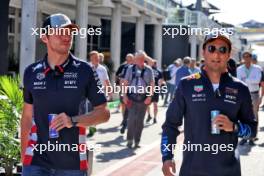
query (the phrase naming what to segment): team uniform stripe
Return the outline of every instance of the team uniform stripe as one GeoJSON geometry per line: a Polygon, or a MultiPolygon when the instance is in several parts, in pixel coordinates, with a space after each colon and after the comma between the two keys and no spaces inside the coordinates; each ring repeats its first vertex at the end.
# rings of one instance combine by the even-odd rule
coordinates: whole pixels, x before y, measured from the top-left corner
{"type": "Polygon", "coordinates": [[[29,139],[25,153],[23,163],[23,165],[31,165],[32,159],[34,155],[33,147],[36,143],[37,145],[37,138],[38,140],[37,133],[37,127],[35,123],[34,118],[32,118],[32,126],[30,132],[31,130],[30,134],[29,139]]]}
{"type": "Polygon", "coordinates": [[[88,168],[87,156],[86,149],[86,128],[80,127],[79,128],[79,148],[80,164],[80,170],[87,170],[88,168]]]}

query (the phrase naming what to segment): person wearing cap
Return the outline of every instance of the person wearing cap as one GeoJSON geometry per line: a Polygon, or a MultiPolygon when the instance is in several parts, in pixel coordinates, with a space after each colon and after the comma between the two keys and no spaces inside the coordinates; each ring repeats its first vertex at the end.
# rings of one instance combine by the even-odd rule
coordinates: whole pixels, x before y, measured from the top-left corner
{"type": "MultiPolygon", "coordinates": [[[[21,121],[21,156],[23,164],[22,176],[73,176],[86,176],[88,167],[86,151],[86,144],[85,127],[98,124],[108,121],[110,114],[106,104],[106,98],[104,93],[98,93],[101,87],[101,84],[97,75],[88,63],[80,60],[70,53],[73,37],[70,33],[48,33],[40,38],[47,47],[47,54],[39,61],[30,65],[25,69],[23,82],[24,96],[24,103],[21,121]],[[80,105],[86,98],[90,101],[94,108],[94,110],[88,114],[80,114],[80,105]],[[48,118],[51,116],[56,116],[51,122],[48,118]],[[53,129],[52,132],[48,129],[53,129]]],[[[54,14],[46,18],[43,24],[43,28],[57,29],[62,30],[78,30],[78,26],[72,23],[70,19],[64,14],[54,14]]]]}
{"type": "MultiPolygon", "coordinates": [[[[237,78],[244,82],[248,87],[249,88],[252,101],[253,105],[254,112],[257,122],[258,120],[258,113],[260,101],[260,87],[262,79],[262,68],[259,66],[255,64],[252,64],[252,60],[253,60],[251,52],[245,51],[242,56],[244,61],[244,64],[238,67],[237,70],[237,78]]],[[[254,142],[254,138],[251,138],[249,141],[249,145],[255,145],[254,142]]],[[[247,139],[242,139],[239,144],[242,145],[244,145],[247,141],[247,139]]]]}
{"type": "Polygon", "coordinates": [[[177,136],[180,134],[178,127],[182,125],[183,118],[184,116],[184,138],[183,147],[178,147],[183,149],[183,159],[179,176],[199,176],[204,175],[213,176],[241,176],[241,172],[239,159],[235,156],[235,150],[237,146],[238,138],[242,136],[250,138],[255,136],[256,130],[256,123],[249,90],[247,86],[237,79],[231,76],[227,71],[227,62],[230,57],[231,47],[231,43],[229,36],[221,34],[207,35],[203,44],[203,56],[205,60],[205,64],[201,72],[189,76],[181,80],[176,90],[175,97],[169,106],[166,115],[166,119],[162,127],[161,149],[163,164],[162,171],[165,176],[171,176],[175,173],[174,151],[177,136]],[[219,114],[212,118],[211,117],[217,109],[219,114]],[[214,153],[216,146],[218,150],[214,153]]]}

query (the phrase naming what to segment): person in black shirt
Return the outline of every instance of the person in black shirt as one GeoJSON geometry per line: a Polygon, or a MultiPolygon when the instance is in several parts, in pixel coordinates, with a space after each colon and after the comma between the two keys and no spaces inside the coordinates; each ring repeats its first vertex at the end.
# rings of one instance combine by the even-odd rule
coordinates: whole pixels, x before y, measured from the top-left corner
{"type": "MultiPolygon", "coordinates": [[[[153,124],[157,123],[157,119],[156,119],[158,111],[158,106],[159,96],[161,91],[161,87],[162,83],[164,82],[162,73],[157,67],[157,63],[154,59],[153,62],[152,68],[154,77],[155,87],[156,87],[155,90],[160,90],[160,91],[155,91],[153,94],[152,101],[154,113],[153,123],[155,123],[153,124]]],[[[152,118],[150,114],[150,104],[147,111],[148,113],[148,117],[146,121],[148,124],[152,118]]]]}
{"type": "MultiPolygon", "coordinates": [[[[125,77],[128,67],[134,63],[134,55],[130,53],[126,55],[126,62],[121,65],[120,66],[117,71],[116,74],[116,85],[122,86],[123,81],[125,77]]],[[[120,96],[120,104],[122,112],[123,118],[122,123],[121,121],[121,126],[120,133],[123,134],[125,133],[125,130],[127,126],[128,111],[123,101],[123,94],[121,91],[120,96]]],[[[119,105],[118,108],[119,110],[119,105]]]]}
{"type": "Polygon", "coordinates": [[[71,23],[70,19],[64,14],[53,14],[46,19],[43,24],[43,28],[50,28],[54,29],[65,30],[65,33],[48,33],[40,39],[47,45],[47,53],[41,61],[29,65],[25,70],[24,75],[24,101],[23,112],[21,120],[21,155],[23,162],[23,176],[55,176],[59,175],[70,176],[86,176],[86,171],[88,167],[86,151],[86,142],[85,127],[102,123],[108,121],[110,114],[106,104],[106,98],[104,93],[100,93],[102,86],[96,73],[92,69],[87,62],[81,61],[70,53],[73,38],[70,32],[74,30],[78,30],[78,26],[71,23]],[[90,101],[94,108],[94,110],[88,114],[78,115],[81,102],[83,102],[86,98],[90,101]],[[60,135],[55,138],[51,138],[49,128],[53,129],[60,135]],[[54,119],[50,123],[48,119],[49,114],[56,114],[54,119]],[[41,151],[40,145],[46,146],[46,150],[41,151]],[[50,145],[57,146],[65,146],[51,149],[50,145]]]}

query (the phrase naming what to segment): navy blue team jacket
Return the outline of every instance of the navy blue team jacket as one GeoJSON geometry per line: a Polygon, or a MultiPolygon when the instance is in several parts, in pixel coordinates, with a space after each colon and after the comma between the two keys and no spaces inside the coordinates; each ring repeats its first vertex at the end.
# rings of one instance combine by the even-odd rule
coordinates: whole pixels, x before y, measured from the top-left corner
{"type": "Polygon", "coordinates": [[[238,137],[244,137],[248,138],[256,135],[257,124],[255,120],[250,93],[247,86],[237,79],[233,77],[228,73],[223,73],[220,80],[219,87],[215,92],[211,83],[204,70],[200,73],[197,73],[183,79],[176,90],[175,97],[169,106],[166,115],[166,120],[162,127],[163,131],[162,133],[161,150],[163,162],[173,158],[172,144],[176,144],[176,137],[180,134],[178,127],[182,125],[182,121],[184,117],[184,145],[197,144],[204,147],[207,146],[206,148],[199,149],[195,151],[195,147],[183,150],[183,161],[180,172],[180,176],[240,176],[241,174],[239,161],[235,155],[235,150],[238,141],[238,137]],[[217,135],[211,134],[211,118],[210,111],[213,110],[219,110],[221,114],[228,116],[231,121],[237,123],[239,129],[235,132],[229,132],[221,131],[221,133],[217,135]],[[226,148],[222,150],[218,149],[217,155],[212,149],[208,149],[208,146],[211,147],[221,146],[226,148]]]}

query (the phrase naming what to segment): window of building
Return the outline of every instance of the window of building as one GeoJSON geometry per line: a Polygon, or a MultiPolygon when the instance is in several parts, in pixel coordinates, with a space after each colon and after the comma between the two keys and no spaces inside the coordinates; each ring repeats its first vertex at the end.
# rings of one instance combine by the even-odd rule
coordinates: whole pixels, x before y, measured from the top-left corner
{"type": "Polygon", "coordinates": [[[9,18],[8,31],[10,33],[14,34],[15,32],[15,19],[13,18],[9,18]]]}

